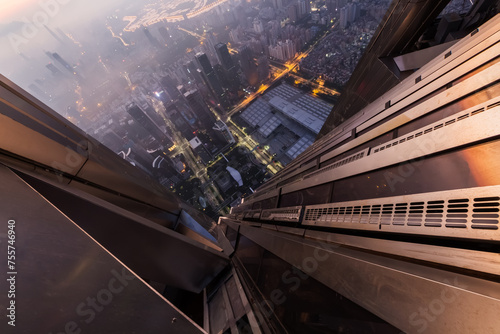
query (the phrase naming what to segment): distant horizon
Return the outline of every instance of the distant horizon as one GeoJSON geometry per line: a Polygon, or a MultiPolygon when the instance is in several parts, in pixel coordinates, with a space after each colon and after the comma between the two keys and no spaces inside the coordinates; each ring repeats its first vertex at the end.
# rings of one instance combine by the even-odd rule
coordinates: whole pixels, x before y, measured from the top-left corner
{"type": "MultiPolygon", "coordinates": [[[[159,18],[156,3],[147,1],[138,3],[131,0],[90,1],[72,0],[22,0],[15,2],[0,1],[0,50],[0,65],[0,73],[23,87],[32,82],[33,73],[43,74],[46,59],[43,55],[44,51],[58,51],[64,53],[55,37],[48,29],[54,32],[63,31],[72,35],[78,40],[79,35],[85,36],[92,22],[97,20],[104,21],[108,15],[117,15],[117,19],[123,22],[124,27],[134,27],[130,31],[136,30],[138,25],[150,26],[154,17],[161,21],[164,17],[159,18]]],[[[212,4],[216,0],[199,1],[197,5],[188,11],[203,11],[207,4],[212,4]]],[[[184,1],[178,0],[176,7],[184,1]]],[[[218,0],[219,4],[227,0],[218,0]]],[[[123,31],[114,31],[118,34],[123,31]]]]}
{"type": "Polygon", "coordinates": [[[5,1],[0,2],[0,47],[3,51],[0,55],[0,62],[5,65],[0,66],[1,74],[21,85],[26,84],[19,78],[24,76],[20,73],[25,71],[30,67],[36,68],[34,62],[38,61],[44,51],[53,51],[58,46],[57,41],[45,27],[55,31],[59,29],[73,34],[88,25],[94,19],[104,19],[107,14],[116,9],[127,5],[128,0],[115,0],[104,2],[86,2],[75,0],[21,0],[21,2],[9,3],[5,1]]]}
{"type": "Polygon", "coordinates": [[[29,8],[39,4],[39,0],[19,0],[14,2],[6,1],[0,1],[0,22],[5,23],[2,21],[9,19],[13,19],[13,21],[20,19],[27,12],[29,8]]]}

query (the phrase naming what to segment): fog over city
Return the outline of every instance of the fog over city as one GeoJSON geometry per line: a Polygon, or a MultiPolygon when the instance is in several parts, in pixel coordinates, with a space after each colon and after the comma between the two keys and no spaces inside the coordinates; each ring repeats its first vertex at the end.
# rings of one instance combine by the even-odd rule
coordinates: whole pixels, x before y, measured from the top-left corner
{"type": "Polygon", "coordinates": [[[39,55],[43,49],[58,48],[58,42],[43,26],[71,29],[72,34],[78,34],[85,33],[86,26],[91,24],[92,20],[104,18],[106,15],[127,7],[127,1],[119,0],[113,0],[104,2],[92,1],[47,1],[25,0],[26,1],[8,2],[3,0],[0,4],[0,43],[2,51],[0,55],[2,62],[0,71],[6,76],[15,75],[21,78],[20,72],[26,72],[27,62],[25,58],[14,56],[22,54],[32,61],[44,62],[39,55]]]}
{"type": "MultiPolygon", "coordinates": [[[[131,64],[147,63],[147,52],[154,42],[148,41],[141,28],[150,27],[152,37],[166,47],[156,52],[159,62],[168,64],[187,54],[186,50],[197,48],[204,40],[197,38],[208,31],[209,43],[220,42],[238,44],[249,44],[235,39],[250,39],[251,44],[262,43],[256,49],[262,54],[269,54],[268,47],[291,40],[294,44],[295,53],[303,41],[298,42],[288,36],[280,36],[282,32],[276,32],[275,22],[279,25],[278,29],[297,26],[296,22],[311,14],[316,14],[313,29],[331,24],[335,15],[323,15],[329,11],[335,13],[345,1],[332,1],[328,11],[324,2],[311,3],[287,1],[261,2],[209,1],[170,1],[163,3],[153,2],[149,3],[126,0],[116,0],[103,2],[71,0],[45,0],[35,1],[27,0],[10,4],[3,1],[0,16],[1,73],[26,89],[62,114],[63,105],[54,100],[66,94],[49,92],[48,96],[41,96],[27,88],[38,80],[44,82],[51,81],[53,75],[46,67],[52,61],[46,54],[56,52],[72,66],[80,67],[80,73],[85,79],[86,84],[99,85],[104,75],[88,68],[100,62],[111,62],[106,79],[110,79],[131,64]],[[175,44],[182,44],[179,50],[172,50],[174,45],[168,45],[157,29],[166,26],[175,44]],[[120,57],[128,62],[124,67],[117,66],[120,57]],[[265,30],[270,27],[272,36],[259,29],[260,25],[265,30]],[[248,29],[255,36],[248,36],[248,29]],[[261,41],[264,34],[266,41],[261,41]]],[[[214,51],[202,49],[212,62],[216,61],[214,51]]],[[[251,75],[250,84],[257,85],[256,75],[251,75]]],[[[379,11],[383,14],[385,7],[380,6],[379,11]]]]}

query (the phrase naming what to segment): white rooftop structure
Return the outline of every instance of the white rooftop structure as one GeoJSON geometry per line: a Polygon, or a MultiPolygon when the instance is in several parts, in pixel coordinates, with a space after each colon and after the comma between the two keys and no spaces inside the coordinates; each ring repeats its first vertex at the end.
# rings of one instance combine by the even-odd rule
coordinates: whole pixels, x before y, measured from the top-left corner
{"type": "Polygon", "coordinates": [[[316,136],[320,131],[334,106],[318,98],[308,94],[299,89],[284,83],[268,92],[258,99],[241,114],[242,119],[255,129],[260,141],[264,140],[272,148],[274,152],[282,152],[289,158],[293,160],[303,152],[314,142],[316,136]],[[286,131],[275,132],[280,126],[285,127],[286,131]]]}
{"type": "Polygon", "coordinates": [[[226,169],[230,174],[234,180],[238,183],[239,186],[242,186],[243,184],[242,177],[241,179],[241,174],[235,169],[233,167],[227,166],[226,169]]]}
{"type": "MultiPolygon", "coordinates": [[[[247,123],[253,127],[261,125],[264,120],[267,122],[266,118],[272,113],[272,107],[278,110],[285,115],[316,134],[319,132],[331,111],[334,106],[305,93],[298,89],[284,83],[266,93],[263,97],[258,99],[240,115],[247,123]]],[[[266,138],[272,131],[267,134],[267,129],[271,127],[266,125],[265,129],[259,130],[266,138]]],[[[273,130],[277,127],[276,125],[273,130]]]]}
{"type": "Polygon", "coordinates": [[[326,120],[326,119],[332,110],[333,107],[334,106],[310,95],[303,95],[293,102],[296,105],[309,112],[314,116],[320,119],[326,120]]]}
{"type": "Polygon", "coordinates": [[[317,134],[321,129],[327,117],[320,117],[316,116],[310,108],[305,108],[301,106],[294,103],[289,102],[278,96],[275,96],[269,101],[270,105],[282,112],[282,113],[296,121],[313,132],[317,134]]]}
{"type": "Polygon", "coordinates": [[[202,143],[199,139],[198,137],[194,137],[193,139],[189,141],[189,143],[193,149],[194,149],[202,144],[202,143]]]}
{"type": "Polygon", "coordinates": [[[288,117],[294,120],[311,131],[317,134],[325,122],[333,107],[334,106],[310,95],[306,94],[300,90],[284,83],[279,86],[266,93],[264,97],[272,107],[276,108],[288,117]]]}
{"type": "Polygon", "coordinates": [[[269,100],[276,96],[282,97],[283,98],[287,100],[290,100],[301,95],[305,94],[299,89],[283,83],[279,86],[275,88],[274,88],[265,94],[265,95],[268,99],[269,100]]]}
{"type": "Polygon", "coordinates": [[[249,124],[254,127],[260,123],[264,118],[270,114],[272,110],[269,104],[264,99],[258,98],[255,102],[250,105],[240,116],[249,124]]]}
{"type": "Polygon", "coordinates": [[[277,117],[273,115],[273,116],[264,122],[260,127],[258,131],[265,137],[267,138],[282,122],[277,117]]]}
{"type": "Polygon", "coordinates": [[[299,155],[306,149],[314,142],[314,138],[309,136],[304,136],[297,141],[286,153],[286,155],[292,159],[294,159],[299,155]]]}

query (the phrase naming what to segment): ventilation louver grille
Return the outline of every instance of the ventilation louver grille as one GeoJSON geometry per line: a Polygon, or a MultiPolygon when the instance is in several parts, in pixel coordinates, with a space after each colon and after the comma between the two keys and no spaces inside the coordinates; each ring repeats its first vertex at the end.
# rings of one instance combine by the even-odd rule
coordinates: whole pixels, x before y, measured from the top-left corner
{"type": "Polygon", "coordinates": [[[295,207],[284,208],[274,209],[270,209],[262,210],[261,219],[264,220],[287,221],[299,221],[302,208],[300,205],[295,207]]]}
{"type": "Polygon", "coordinates": [[[483,198],[475,198],[472,211],[472,229],[487,229],[498,230],[499,216],[500,197],[485,197],[483,198]]]}
{"type": "MultiPolygon", "coordinates": [[[[367,200],[342,203],[307,206],[304,215],[303,224],[310,225],[349,228],[393,230],[397,227],[397,231],[407,231],[411,233],[413,228],[419,227],[419,231],[431,229],[447,230],[454,229],[464,229],[468,231],[477,230],[499,230],[500,197],[496,196],[480,197],[473,196],[473,191],[469,190],[472,196],[467,198],[453,197],[448,197],[452,192],[462,196],[459,191],[442,192],[391,198],[367,200]],[[432,200],[404,202],[398,200],[406,197],[413,198],[428,198],[432,200]],[[435,194],[441,194],[441,199],[435,198],[435,194]]],[[[494,192],[498,194],[500,187],[496,186],[491,188],[495,188],[494,192]]]]}
{"type": "Polygon", "coordinates": [[[368,150],[369,149],[367,149],[360,152],[343,159],[336,162],[332,164],[317,170],[317,171],[312,172],[304,176],[304,180],[315,176],[319,174],[327,172],[334,169],[363,158],[366,154],[368,150]]]}
{"type": "Polygon", "coordinates": [[[257,219],[260,217],[261,211],[262,210],[249,210],[244,213],[244,218],[248,218],[257,219]]]}
{"type": "MultiPolygon", "coordinates": [[[[443,122],[438,124],[434,123],[427,128],[422,130],[418,130],[410,133],[406,135],[406,136],[373,148],[372,154],[374,154],[385,150],[397,145],[411,140],[448,126],[472,116],[474,116],[484,111],[486,108],[482,107],[473,111],[463,113],[451,118],[446,118],[443,122]]],[[[491,109],[497,106],[500,102],[489,105],[487,109],[491,109]]]]}

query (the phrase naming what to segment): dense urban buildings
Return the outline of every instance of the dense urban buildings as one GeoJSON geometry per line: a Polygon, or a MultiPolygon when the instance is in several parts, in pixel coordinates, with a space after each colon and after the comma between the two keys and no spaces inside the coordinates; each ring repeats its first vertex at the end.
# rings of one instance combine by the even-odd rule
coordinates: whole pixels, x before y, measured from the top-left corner
{"type": "MultiPolygon", "coordinates": [[[[8,67],[5,73],[27,87],[30,92],[121,155],[135,144],[133,152],[141,151],[157,161],[159,152],[166,152],[170,176],[154,168],[149,171],[160,181],[176,191],[188,182],[204,189],[212,189],[209,180],[201,177],[201,183],[191,181],[207,174],[206,168],[236,147],[244,147],[257,168],[262,169],[260,182],[273,175],[307,148],[314,140],[329,108],[331,109],[374,33],[389,4],[389,0],[365,1],[299,1],[245,2],[232,0],[210,3],[194,2],[188,6],[179,1],[167,6],[161,3],[116,9],[113,14],[97,18],[77,29],[58,26],[57,21],[47,22],[37,34],[47,39],[44,48],[24,43],[23,29],[9,35],[9,48],[27,62],[32,70],[12,72],[8,67]],[[303,90],[305,107],[283,97],[269,98],[285,80],[299,95],[298,89],[303,90]],[[272,113],[252,121],[254,109],[262,104],[272,113]],[[222,122],[234,140],[230,139],[217,123],[222,122]],[[175,168],[175,160],[184,164],[185,168],[175,168]],[[289,110],[299,109],[294,117],[289,110]],[[200,144],[191,145],[194,137],[200,144]],[[129,15],[132,10],[140,15],[129,15]]],[[[208,205],[214,216],[230,209],[217,191],[209,195],[208,205]]],[[[463,14],[469,6],[454,1],[445,11],[463,14]]],[[[124,157],[136,166],[143,166],[144,162],[134,161],[134,154],[124,157]]],[[[243,193],[252,192],[251,188],[241,189],[243,193]]]]}
{"type": "Polygon", "coordinates": [[[309,95],[296,88],[283,83],[279,86],[271,89],[241,113],[241,119],[248,128],[247,132],[249,132],[254,140],[271,155],[282,164],[285,165],[296,157],[312,144],[324,123],[333,106],[309,95]]]}
{"type": "Polygon", "coordinates": [[[499,328],[499,178],[500,40],[500,1],[324,0],[211,0],[142,2],[122,0],[96,1],[31,0],[0,4],[0,181],[0,244],[5,246],[0,311],[4,316],[1,333],[403,333],[496,333],[499,328]]]}
{"type": "MultiPolygon", "coordinates": [[[[195,186],[202,194],[204,189],[212,189],[206,169],[237,147],[244,148],[257,169],[262,170],[260,182],[273,175],[307,148],[314,140],[339,94],[338,90],[346,83],[387,8],[389,1],[279,1],[254,3],[232,0],[207,5],[204,9],[198,1],[176,12],[173,7],[177,2],[167,6],[161,3],[148,5],[136,16],[126,15],[130,9],[119,9],[105,18],[97,18],[85,27],[92,32],[91,37],[82,31],[58,27],[55,23],[45,25],[39,35],[46,34],[47,43],[42,49],[24,50],[28,45],[10,43],[17,53],[30,60],[30,67],[41,65],[30,73],[23,72],[16,80],[25,84],[33,94],[137,166],[143,166],[146,162],[133,161],[139,150],[156,162],[161,151],[171,174],[167,175],[165,169],[146,168],[156,178],[173,189],[195,186]],[[134,154],[126,154],[132,144],[134,154]],[[273,96],[282,90],[285,95],[273,96]],[[291,98],[286,91],[293,91],[291,98]]],[[[216,189],[208,194],[208,205],[215,217],[219,210],[230,210],[216,189]]],[[[455,4],[454,12],[463,12],[468,8],[455,4]]],[[[252,187],[232,193],[251,193],[252,187]]],[[[11,74],[14,79],[20,72],[11,74]]]]}

